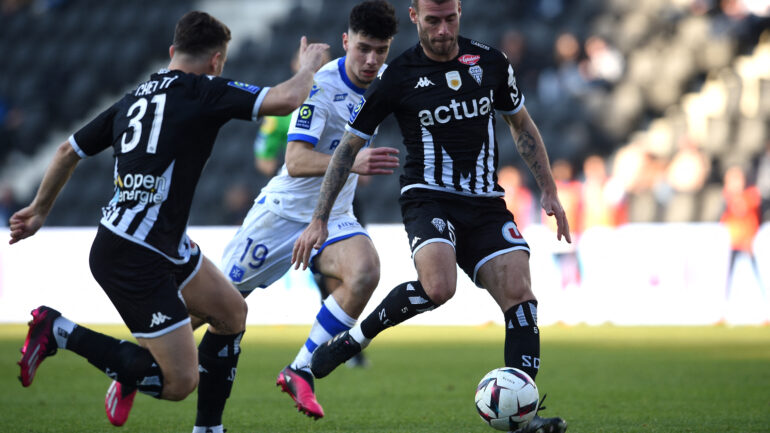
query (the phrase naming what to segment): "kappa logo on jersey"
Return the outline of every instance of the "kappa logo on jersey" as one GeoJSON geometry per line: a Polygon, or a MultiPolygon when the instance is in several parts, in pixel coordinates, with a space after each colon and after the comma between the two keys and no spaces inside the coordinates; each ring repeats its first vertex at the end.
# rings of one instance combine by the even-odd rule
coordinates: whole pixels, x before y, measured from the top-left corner
{"type": "Polygon", "coordinates": [[[449,105],[441,105],[437,107],[432,111],[426,109],[419,112],[418,115],[421,125],[426,126],[433,126],[437,122],[444,125],[452,120],[459,120],[473,118],[489,114],[492,110],[492,105],[494,101],[491,89],[489,97],[485,96],[481,98],[468,101],[457,102],[453,97],[449,105]]]}
{"type": "Polygon", "coordinates": [[[431,80],[426,77],[420,77],[417,83],[414,88],[428,87],[429,86],[435,85],[431,80]]]}
{"type": "Polygon", "coordinates": [[[450,71],[445,74],[446,80],[447,80],[447,84],[451,89],[456,91],[459,90],[462,85],[462,81],[460,75],[458,71],[450,71]]]}
{"type": "Polygon", "coordinates": [[[336,102],[342,101],[346,99],[348,94],[346,93],[339,93],[334,96],[333,101],[336,102]]]}
{"type": "Polygon", "coordinates": [[[443,233],[446,227],[446,223],[442,219],[438,218],[434,218],[431,222],[434,226],[439,232],[439,233],[443,233]]]}
{"type": "Polygon", "coordinates": [[[476,55],[466,54],[461,56],[457,59],[462,63],[471,66],[475,65],[480,59],[481,55],[476,55]]]}
{"type": "Polygon", "coordinates": [[[480,66],[476,65],[469,68],[468,71],[477,83],[480,85],[482,80],[483,72],[482,68],[480,66]]]}
{"type": "Polygon", "coordinates": [[[303,104],[299,109],[297,120],[295,126],[298,128],[306,129],[310,129],[313,115],[315,107],[309,104],[303,104]]]}
{"type": "Polygon", "coordinates": [[[351,114],[349,121],[350,124],[354,123],[354,122],[357,117],[358,113],[359,113],[366,102],[366,100],[363,96],[358,103],[354,108],[351,114]]]}
{"type": "Polygon", "coordinates": [[[155,326],[159,325],[165,322],[166,321],[171,319],[172,318],[166,315],[161,312],[157,312],[152,315],[152,319],[150,324],[149,327],[151,328],[155,326]]]}
{"type": "Polygon", "coordinates": [[[165,177],[139,173],[133,174],[128,173],[122,177],[118,175],[113,183],[118,187],[117,198],[118,203],[136,201],[143,204],[148,203],[158,204],[162,203],[166,187],[166,179],[165,177]]]}
{"type": "Polygon", "coordinates": [[[314,83],[311,89],[309,94],[308,99],[312,99],[317,93],[321,91],[321,87],[320,87],[315,83],[314,83]]]}
{"type": "Polygon", "coordinates": [[[261,88],[261,87],[254,85],[242,82],[236,81],[229,81],[227,85],[238,89],[243,90],[252,94],[256,94],[261,88]]]}

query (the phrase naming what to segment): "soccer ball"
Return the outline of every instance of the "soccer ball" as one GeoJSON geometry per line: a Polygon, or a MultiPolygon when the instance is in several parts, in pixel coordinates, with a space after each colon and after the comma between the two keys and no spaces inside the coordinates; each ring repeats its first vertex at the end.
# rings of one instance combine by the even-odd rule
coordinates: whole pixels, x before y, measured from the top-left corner
{"type": "Polygon", "coordinates": [[[528,374],[518,369],[510,367],[503,367],[491,371],[482,378],[476,390],[475,399],[476,408],[482,419],[492,427],[498,430],[509,431],[514,431],[524,426],[532,420],[537,412],[539,397],[537,386],[528,374]]]}

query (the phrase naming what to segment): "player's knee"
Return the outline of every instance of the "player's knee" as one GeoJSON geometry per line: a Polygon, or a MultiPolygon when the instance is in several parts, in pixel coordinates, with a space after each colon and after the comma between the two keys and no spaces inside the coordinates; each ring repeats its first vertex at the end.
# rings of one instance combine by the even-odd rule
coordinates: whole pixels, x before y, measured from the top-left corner
{"type": "Polygon", "coordinates": [[[355,294],[359,296],[369,296],[376,288],[379,282],[380,274],[379,269],[379,265],[376,265],[356,273],[351,282],[350,286],[355,294]]]}
{"type": "Polygon", "coordinates": [[[176,372],[172,375],[168,375],[164,377],[163,392],[163,398],[172,401],[179,401],[184,399],[195,390],[198,384],[199,375],[197,369],[192,369],[182,372],[176,372]]]}
{"type": "Polygon", "coordinates": [[[423,282],[423,286],[426,293],[432,302],[437,305],[442,305],[454,296],[456,289],[455,285],[444,282],[438,282],[427,285],[423,282]]]}
{"type": "Polygon", "coordinates": [[[240,295],[229,298],[226,303],[225,314],[222,315],[220,323],[209,323],[222,333],[232,334],[240,332],[244,330],[248,311],[248,306],[244,298],[240,295]]]}

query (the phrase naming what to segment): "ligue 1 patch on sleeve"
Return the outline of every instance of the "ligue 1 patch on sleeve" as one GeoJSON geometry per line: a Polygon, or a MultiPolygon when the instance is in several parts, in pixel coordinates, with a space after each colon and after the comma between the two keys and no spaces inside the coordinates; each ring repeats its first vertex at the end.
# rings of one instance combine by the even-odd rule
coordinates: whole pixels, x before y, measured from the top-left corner
{"type": "Polygon", "coordinates": [[[353,108],[349,121],[350,124],[353,124],[365,103],[366,99],[362,97],[356,106],[353,108]]]}
{"type": "Polygon", "coordinates": [[[312,121],[314,110],[314,106],[310,104],[303,104],[299,109],[299,110],[295,126],[298,128],[306,129],[310,129],[312,121]]]}
{"type": "Polygon", "coordinates": [[[252,94],[256,94],[262,87],[238,81],[229,81],[227,85],[238,89],[243,90],[252,94]]]}

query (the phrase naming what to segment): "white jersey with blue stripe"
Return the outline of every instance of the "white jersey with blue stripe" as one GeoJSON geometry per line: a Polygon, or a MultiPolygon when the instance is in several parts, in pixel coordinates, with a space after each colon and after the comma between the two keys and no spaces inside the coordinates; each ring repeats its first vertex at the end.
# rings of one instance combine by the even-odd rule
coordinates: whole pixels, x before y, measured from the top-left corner
{"type": "MultiPolygon", "coordinates": [[[[314,84],[306,101],[293,113],[287,137],[287,141],[302,141],[312,144],[315,151],[331,155],[339,144],[347,122],[366,89],[356,86],[347,75],[345,69],[345,56],[325,64],[315,75],[314,84]]],[[[319,197],[323,177],[291,177],[285,164],[281,170],[263,189],[257,201],[266,205],[273,212],[287,219],[302,222],[310,222],[319,197]]],[[[331,215],[352,214],[352,204],[359,175],[351,173],[335,201],[331,215]]]]}

